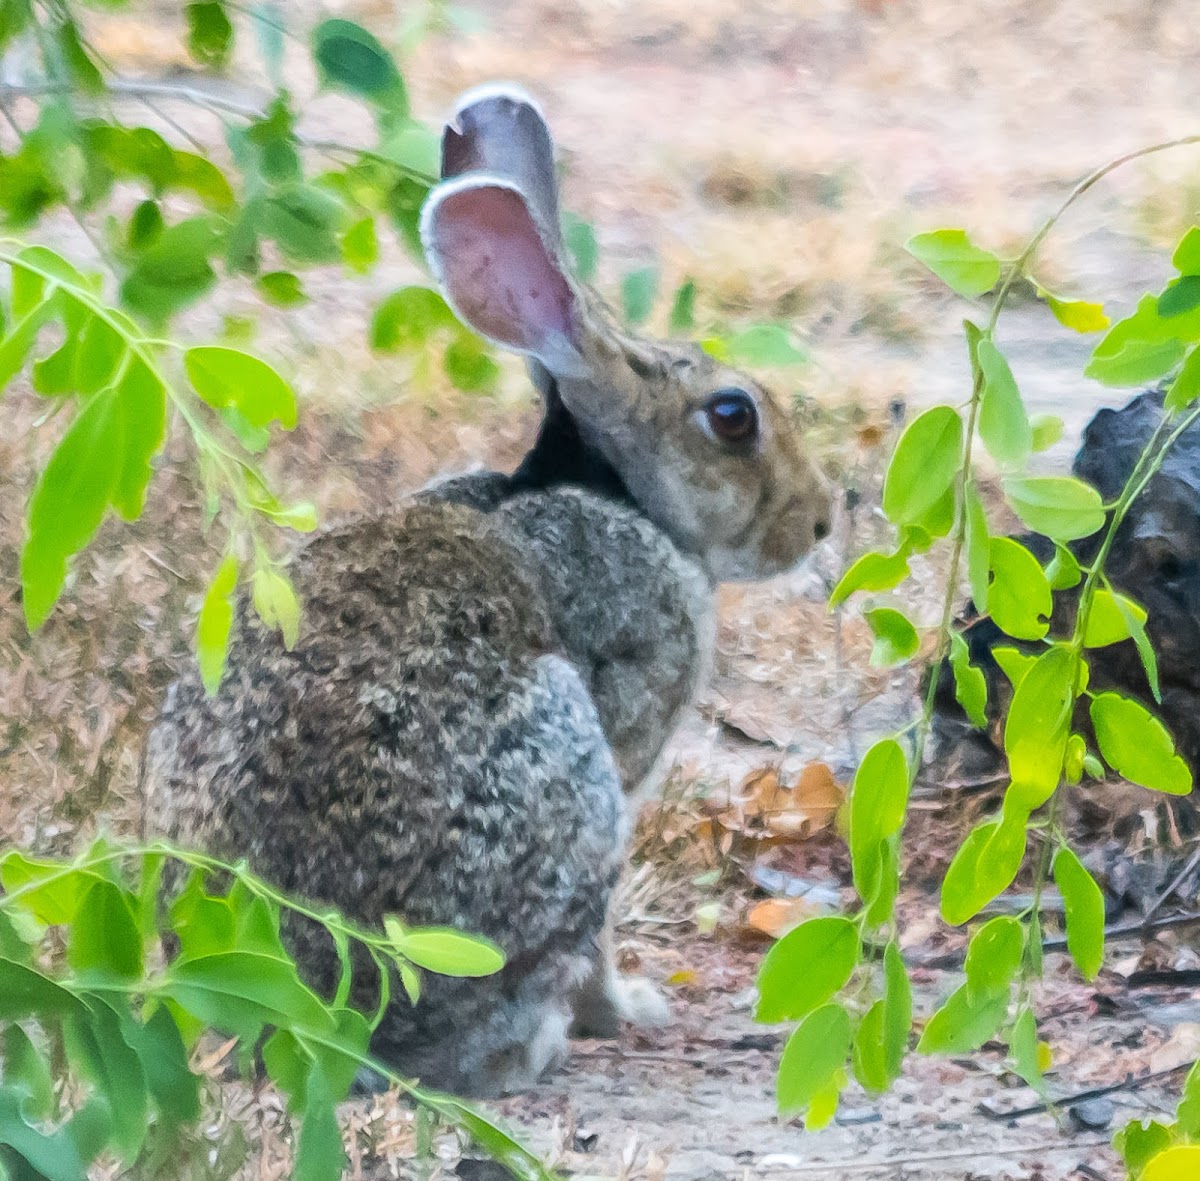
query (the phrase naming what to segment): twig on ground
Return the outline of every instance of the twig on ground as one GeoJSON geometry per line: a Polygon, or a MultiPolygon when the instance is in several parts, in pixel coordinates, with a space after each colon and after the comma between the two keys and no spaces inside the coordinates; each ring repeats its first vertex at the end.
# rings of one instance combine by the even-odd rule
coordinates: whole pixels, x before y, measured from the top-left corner
{"type": "Polygon", "coordinates": [[[990,1120],[1008,1121],[1048,1111],[1051,1107],[1068,1108],[1082,1102],[1122,1091],[1136,1090],[1141,1086],[1191,1069],[1196,1063],[1191,1061],[1136,1077],[1129,1074],[1123,1082],[1089,1089],[1056,1097],[1020,1108],[1008,1110],[998,1110],[989,1106],[986,1101],[977,1104],[976,1110],[990,1120]]]}
{"type": "Polygon", "coordinates": [[[825,1172],[834,1173],[839,1177],[874,1172],[885,1172],[889,1176],[895,1175],[891,1170],[912,1165],[931,1164],[955,1160],[969,1160],[989,1157],[1086,1151],[1090,1149],[1110,1147],[1108,1139],[1097,1139],[1089,1141],[1062,1141],[966,1149],[944,1152],[934,1152],[901,1157],[892,1157],[875,1161],[864,1161],[860,1158],[852,1159],[839,1159],[790,1165],[788,1172],[791,1176],[825,1172]]]}
{"type": "Polygon", "coordinates": [[[1169,899],[1200,863],[1200,845],[1199,843],[1185,865],[1165,889],[1145,912],[1142,925],[1145,926],[1169,899]]]}

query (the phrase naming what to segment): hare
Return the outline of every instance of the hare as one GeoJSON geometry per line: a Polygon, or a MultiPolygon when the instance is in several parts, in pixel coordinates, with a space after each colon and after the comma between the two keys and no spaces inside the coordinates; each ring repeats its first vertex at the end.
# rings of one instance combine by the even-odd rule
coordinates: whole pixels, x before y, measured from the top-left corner
{"type": "MultiPolygon", "coordinates": [[[[714,588],[720,580],[757,579],[787,570],[828,530],[829,491],[784,411],[760,385],[690,345],[629,337],[565,268],[552,141],[538,106],[515,88],[489,87],[465,95],[443,135],[443,178],[425,205],[420,232],[431,268],[455,314],[483,337],[524,356],[545,410],[537,441],[515,472],[459,476],[431,487],[389,511],[330,528],[309,540],[293,566],[304,611],[302,635],[292,650],[239,609],[240,628],[219,693],[207,699],[194,671],[174,685],[148,745],[146,794],[151,828],[226,857],[240,857],[280,887],[375,926],[391,913],[410,924],[447,925],[488,936],[504,950],[507,965],[494,977],[466,980],[429,976],[418,1004],[394,1000],[374,1036],[373,1053],[430,1085],[482,1097],[526,1088],[565,1057],[568,1029],[611,1037],[619,1020],[662,1021],[666,1004],[646,981],[621,981],[611,964],[606,911],[627,847],[626,797],[641,787],[705,673],[714,639],[714,588]]],[[[295,931],[296,957],[319,988],[336,979],[337,961],[323,934],[295,931]]]]}

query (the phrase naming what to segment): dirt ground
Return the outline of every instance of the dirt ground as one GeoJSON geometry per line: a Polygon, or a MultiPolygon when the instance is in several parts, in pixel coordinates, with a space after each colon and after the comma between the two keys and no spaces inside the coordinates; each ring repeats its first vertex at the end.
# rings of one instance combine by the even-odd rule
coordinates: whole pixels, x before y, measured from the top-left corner
{"type": "MultiPolygon", "coordinates": [[[[823,598],[845,563],[884,535],[874,505],[896,409],[965,395],[964,305],[946,297],[899,249],[913,231],[963,224],[984,244],[1012,253],[1081,174],[1127,149],[1195,131],[1200,92],[1191,0],[718,0],[495,0],[465,4],[475,31],[425,39],[407,68],[416,107],[434,121],[463,87],[498,76],[522,81],[542,99],[566,159],[565,204],[597,223],[605,289],[629,266],[659,261],[665,290],[693,276],[702,323],[786,318],[812,355],[809,365],[774,376],[805,399],[815,441],[860,504],[805,570],[766,586],[726,590],[715,682],[677,738],[663,802],[646,813],[624,898],[621,951],[626,966],[659,980],[671,995],[676,1022],[661,1032],[577,1045],[567,1072],[498,1111],[573,1176],[708,1181],[756,1176],[1001,1181],[1107,1181],[1120,1175],[1107,1140],[1124,1118],[1169,1112],[1181,1065],[1200,1054],[1200,1003],[1190,993],[1138,983],[1143,968],[1197,968],[1195,942],[1172,932],[1115,946],[1099,982],[1086,987],[1053,955],[1038,1005],[1054,1055],[1053,1092],[1067,1095],[1153,1073],[1154,1081],[1103,1098],[1059,1126],[1049,1115],[1005,1116],[1031,1102],[992,1051],[960,1060],[911,1058],[893,1094],[875,1101],[850,1088],[834,1126],[814,1135],[774,1117],[771,1088],[783,1032],[750,1021],[751,985],[772,925],[848,902],[846,862],[820,803],[794,839],[761,849],[725,797],[752,776],[775,773],[788,782],[814,762],[843,784],[870,741],[914,716],[916,677],[869,668],[870,634],[854,612],[829,616],[823,598]]],[[[134,527],[107,526],[46,629],[25,636],[14,594],[25,488],[52,432],[37,429],[35,399],[17,393],[7,401],[0,464],[15,489],[0,505],[0,842],[64,851],[101,825],[135,832],[141,811],[134,786],[141,738],[175,666],[188,658],[189,627],[217,540],[203,538],[185,449],[169,449],[146,518],[134,527]]],[[[437,472],[480,461],[511,465],[531,435],[534,411],[517,365],[491,401],[406,386],[394,363],[370,356],[364,333],[372,302],[412,274],[395,250],[366,285],[331,274],[309,283],[314,302],[287,317],[266,315],[257,341],[293,374],[305,407],[301,427],[271,457],[281,486],[335,516],[392,500],[437,472]]],[[[1122,310],[1168,271],[1168,247],[1198,215],[1200,152],[1162,155],[1113,178],[1049,241],[1038,271],[1047,286],[1122,310]]],[[[941,959],[962,945],[936,918],[935,874],[988,799],[934,780],[925,785],[906,844],[911,862],[902,924],[922,1014],[957,983],[941,959]]],[[[1024,302],[1002,321],[1001,339],[1033,408],[1063,414],[1069,431],[1044,462],[1062,470],[1094,408],[1121,399],[1079,377],[1090,343],[1061,329],[1042,306],[1024,302]]],[[[233,1086],[220,1093],[221,1114],[199,1137],[213,1159],[246,1155],[241,1178],[284,1175],[287,1139],[277,1097],[233,1086]]],[[[383,1099],[346,1105],[353,1177],[434,1176],[442,1165],[413,1162],[413,1119],[397,1102],[383,1099]]],[[[184,69],[174,5],[161,4],[139,19],[96,17],[102,47],[129,75],[172,79],[184,69]]],[[[353,142],[362,120],[348,105],[325,97],[305,106],[305,131],[353,142]]],[[[364,20],[384,36],[400,31],[413,7],[364,1],[326,5],[364,20]]],[[[937,562],[920,566],[907,601],[931,614],[937,562]]],[[[216,144],[221,128],[207,112],[178,111],[190,132],[216,144]]],[[[249,51],[225,85],[252,101],[256,74],[249,51]]],[[[201,311],[185,322],[198,336],[213,331],[215,314],[201,311]]],[[[287,20],[303,30],[316,5],[287,5],[287,20]]],[[[308,83],[289,58],[289,82],[308,83]]],[[[54,225],[57,244],[79,238],[54,225]]]]}

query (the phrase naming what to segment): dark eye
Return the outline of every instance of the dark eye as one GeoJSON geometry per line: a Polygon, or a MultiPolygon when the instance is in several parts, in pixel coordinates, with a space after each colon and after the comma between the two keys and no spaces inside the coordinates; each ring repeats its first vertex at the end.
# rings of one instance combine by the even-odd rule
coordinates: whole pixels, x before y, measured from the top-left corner
{"type": "Polygon", "coordinates": [[[714,436],[724,441],[732,443],[745,443],[755,438],[758,430],[758,413],[754,401],[746,391],[733,387],[719,390],[711,396],[705,407],[707,421],[714,436]]]}

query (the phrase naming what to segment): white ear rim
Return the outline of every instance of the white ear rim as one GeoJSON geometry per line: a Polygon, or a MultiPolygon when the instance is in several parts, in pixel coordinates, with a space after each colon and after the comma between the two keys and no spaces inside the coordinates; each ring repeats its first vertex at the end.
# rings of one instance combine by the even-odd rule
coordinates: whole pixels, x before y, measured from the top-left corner
{"type": "Polygon", "coordinates": [[[484,100],[498,98],[507,98],[516,103],[530,107],[545,124],[547,122],[544,111],[539,102],[520,84],[509,82],[493,82],[482,83],[465,91],[456,101],[450,121],[458,130],[458,121],[463,111],[484,100]]]}
{"type": "Polygon", "coordinates": [[[549,243],[541,222],[520,186],[506,178],[490,173],[470,173],[441,182],[430,193],[422,209],[419,221],[419,233],[427,263],[441,295],[460,322],[474,332],[498,347],[515,354],[536,357],[555,376],[581,376],[584,369],[580,354],[567,339],[555,334],[541,350],[519,347],[479,332],[457,305],[446,284],[440,258],[433,244],[434,234],[433,221],[442,203],[456,193],[483,188],[498,188],[510,191],[520,198],[528,213],[548,258],[563,276],[571,290],[578,295],[574,282],[554,249],[549,243]]]}

